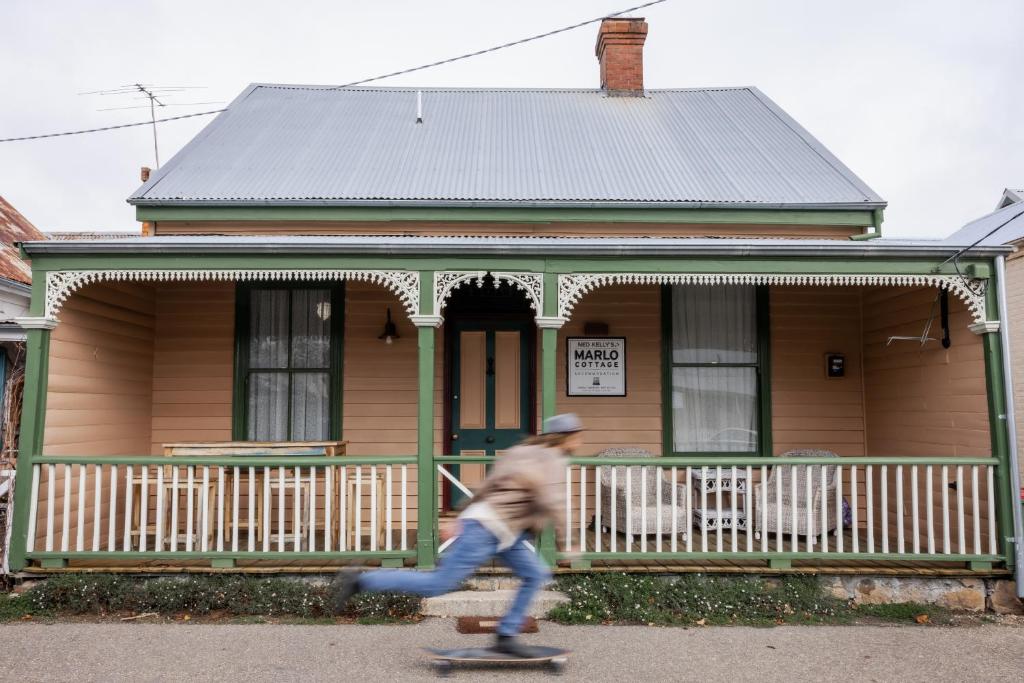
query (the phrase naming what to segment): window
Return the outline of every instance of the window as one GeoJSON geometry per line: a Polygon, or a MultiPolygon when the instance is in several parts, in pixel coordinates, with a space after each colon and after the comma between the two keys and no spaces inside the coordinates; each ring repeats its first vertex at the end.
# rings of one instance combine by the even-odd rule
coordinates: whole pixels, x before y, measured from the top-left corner
{"type": "Polygon", "coordinates": [[[340,438],[341,330],[343,299],[340,288],[311,288],[276,284],[263,286],[240,286],[238,290],[235,409],[235,439],[254,441],[318,441],[340,438]]]}
{"type": "Polygon", "coordinates": [[[765,321],[765,293],[752,286],[674,286],[666,288],[665,334],[666,380],[671,396],[666,423],[666,452],[685,454],[705,453],[746,454],[765,452],[768,435],[763,433],[762,425],[767,423],[767,399],[762,393],[764,366],[767,360],[767,334],[762,331],[765,321]]]}

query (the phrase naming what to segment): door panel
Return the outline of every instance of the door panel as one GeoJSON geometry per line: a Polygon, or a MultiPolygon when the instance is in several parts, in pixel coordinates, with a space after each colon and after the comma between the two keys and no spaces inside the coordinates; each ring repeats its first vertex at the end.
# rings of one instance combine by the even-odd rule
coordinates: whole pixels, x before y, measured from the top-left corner
{"type": "Polygon", "coordinates": [[[486,359],[487,333],[483,331],[462,331],[459,336],[459,353],[458,360],[460,371],[459,394],[460,410],[458,426],[462,430],[486,429],[487,393],[486,359]]]}
{"type": "Polygon", "coordinates": [[[520,358],[521,331],[496,331],[495,339],[495,429],[520,429],[522,425],[521,407],[522,377],[520,358]]]}

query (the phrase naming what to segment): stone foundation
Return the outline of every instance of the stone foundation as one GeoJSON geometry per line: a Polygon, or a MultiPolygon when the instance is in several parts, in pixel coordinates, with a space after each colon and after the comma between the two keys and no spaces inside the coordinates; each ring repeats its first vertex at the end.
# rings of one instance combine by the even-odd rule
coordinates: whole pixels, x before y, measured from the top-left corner
{"type": "Polygon", "coordinates": [[[917,578],[858,576],[829,576],[821,578],[824,588],[833,597],[851,601],[855,604],[887,604],[910,603],[932,604],[951,609],[979,612],[990,611],[1001,614],[1024,614],[1024,604],[1016,596],[1016,587],[1013,580],[972,578],[917,578]]]}

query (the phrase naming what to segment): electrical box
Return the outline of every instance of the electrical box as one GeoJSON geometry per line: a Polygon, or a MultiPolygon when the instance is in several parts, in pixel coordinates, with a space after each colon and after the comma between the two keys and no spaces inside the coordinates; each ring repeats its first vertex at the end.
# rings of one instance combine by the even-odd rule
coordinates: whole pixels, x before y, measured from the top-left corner
{"type": "Polygon", "coordinates": [[[830,353],[826,355],[826,376],[829,378],[841,378],[845,376],[845,355],[837,353],[830,353]]]}

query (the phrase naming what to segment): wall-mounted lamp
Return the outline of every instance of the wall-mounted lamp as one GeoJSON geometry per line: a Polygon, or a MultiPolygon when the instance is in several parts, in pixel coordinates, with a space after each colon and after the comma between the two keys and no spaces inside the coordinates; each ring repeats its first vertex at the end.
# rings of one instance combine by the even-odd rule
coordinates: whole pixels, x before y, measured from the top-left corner
{"type": "Polygon", "coordinates": [[[392,344],[394,340],[399,338],[399,334],[397,332],[397,328],[394,322],[392,321],[390,307],[388,307],[386,320],[383,333],[377,338],[382,340],[388,345],[392,344]]]}

